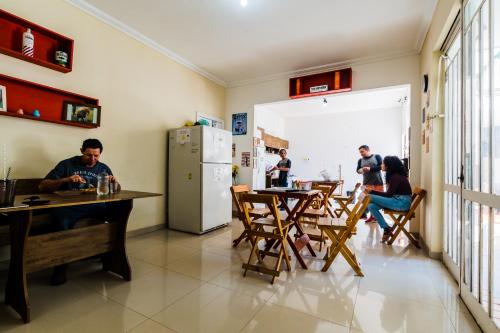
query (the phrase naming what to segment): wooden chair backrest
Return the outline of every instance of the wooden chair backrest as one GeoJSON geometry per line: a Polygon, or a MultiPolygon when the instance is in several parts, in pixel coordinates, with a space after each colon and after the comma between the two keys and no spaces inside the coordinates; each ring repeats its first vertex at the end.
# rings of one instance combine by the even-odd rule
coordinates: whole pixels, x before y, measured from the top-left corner
{"type": "MultiPolygon", "coordinates": [[[[243,206],[241,202],[240,198],[242,194],[246,194],[250,192],[248,185],[244,184],[240,185],[234,185],[230,187],[232,198],[236,206],[238,211],[238,215],[239,215],[241,219],[243,216],[243,206]]],[[[253,205],[250,207],[253,208],[253,205]]]]}
{"type": "Polygon", "coordinates": [[[36,194],[40,193],[38,187],[40,183],[43,179],[39,178],[35,178],[33,179],[18,179],[16,183],[16,195],[23,195],[36,194]]]}
{"type": "Polygon", "coordinates": [[[340,179],[341,180],[338,180],[337,186],[333,192],[332,195],[342,195],[343,191],[344,180],[340,179]]]}
{"type": "Polygon", "coordinates": [[[328,215],[328,202],[330,194],[332,187],[332,185],[313,185],[311,190],[319,190],[322,192],[319,196],[318,208],[324,210],[324,215],[328,215]]]}
{"type": "Polygon", "coordinates": [[[356,183],[356,184],[347,202],[347,204],[349,204],[353,202],[356,197],[356,193],[361,185],[361,183],[356,183]]]}
{"type": "Polygon", "coordinates": [[[278,203],[279,199],[276,195],[264,194],[250,194],[242,194],[240,198],[240,202],[242,203],[243,211],[243,217],[245,221],[249,226],[254,220],[250,219],[249,210],[249,206],[255,204],[263,204],[267,206],[271,213],[274,219],[273,223],[275,227],[279,228],[280,231],[283,230],[283,223],[282,223],[278,208],[278,203]]]}
{"type": "Polygon", "coordinates": [[[410,220],[416,210],[423,199],[425,198],[427,191],[418,187],[414,187],[412,195],[412,199],[410,207],[405,217],[405,220],[410,220]]]}
{"type": "Polygon", "coordinates": [[[365,195],[361,200],[358,200],[349,214],[346,221],[346,225],[348,226],[348,229],[354,229],[354,227],[357,223],[367,208],[367,207],[371,200],[371,198],[369,195],[365,195]]]}

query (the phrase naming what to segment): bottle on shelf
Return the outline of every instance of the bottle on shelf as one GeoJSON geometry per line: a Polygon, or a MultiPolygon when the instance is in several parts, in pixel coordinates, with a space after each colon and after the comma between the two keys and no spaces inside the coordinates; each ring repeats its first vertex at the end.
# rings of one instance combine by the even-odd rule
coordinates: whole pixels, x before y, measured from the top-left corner
{"type": "Polygon", "coordinates": [[[31,29],[28,28],[26,32],[23,33],[22,52],[22,54],[31,57],[35,56],[34,55],[34,36],[31,32],[31,29]]]}

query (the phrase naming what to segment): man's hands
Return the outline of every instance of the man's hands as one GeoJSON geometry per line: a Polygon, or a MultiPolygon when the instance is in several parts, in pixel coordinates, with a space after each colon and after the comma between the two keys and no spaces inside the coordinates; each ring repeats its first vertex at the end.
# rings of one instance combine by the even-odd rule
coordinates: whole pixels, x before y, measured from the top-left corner
{"type": "Polygon", "coordinates": [[[367,166],[362,168],[363,172],[364,173],[368,172],[372,169],[371,168],[367,166]]]}
{"type": "Polygon", "coordinates": [[[76,174],[65,178],[66,182],[71,183],[77,183],[82,184],[86,183],[85,179],[80,176],[81,175],[76,174]]]}

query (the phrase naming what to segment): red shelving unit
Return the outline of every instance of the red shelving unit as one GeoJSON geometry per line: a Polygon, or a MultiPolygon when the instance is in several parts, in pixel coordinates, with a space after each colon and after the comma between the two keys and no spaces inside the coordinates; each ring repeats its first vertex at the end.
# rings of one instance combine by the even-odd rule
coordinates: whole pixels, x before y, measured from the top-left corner
{"type": "Polygon", "coordinates": [[[291,99],[299,98],[343,92],[352,91],[352,68],[347,68],[345,69],[338,70],[322,73],[309,75],[290,79],[289,91],[289,95],[291,99]],[[327,90],[319,92],[310,92],[310,87],[327,85],[327,90]]]}
{"type": "Polygon", "coordinates": [[[72,72],[73,53],[74,41],[71,39],[31,22],[0,9],[0,53],[55,70],[64,73],[72,72]],[[30,27],[35,40],[33,57],[26,56],[22,54],[22,34],[30,27]],[[68,62],[66,67],[61,66],[55,62],[55,51],[65,51],[68,55],[68,62]]]}
{"type": "Polygon", "coordinates": [[[75,123],[62,120],[63,110],[63,102],[70,102],[82,104],[98,105],[98,99],[93,98],[58,89],[51,87],[0,74],[0,85],[6,87],[7,107],[7,112],[0,112],[0,116],[7,116],[66,125],[85,128],[95,128],[99,126],[93,124],[75,123]],[[41,112],[41,117],[35,117],[30,115],[36,108],[41,112]],[[27,114],[21,115],[17,114],[17,109],[22,109],[27,114]]]}

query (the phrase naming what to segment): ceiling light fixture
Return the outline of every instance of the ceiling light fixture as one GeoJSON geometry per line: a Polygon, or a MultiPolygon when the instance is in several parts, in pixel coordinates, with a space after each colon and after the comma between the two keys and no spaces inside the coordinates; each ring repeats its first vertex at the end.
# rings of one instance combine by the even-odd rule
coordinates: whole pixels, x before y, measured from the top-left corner
{"type": "Polygon", "coordinates": [[[241,0],[240,3],[242,7],[246,7],[248,3],[248,0],[241,0]]]}
{"type": "Polygon", "coordinates": [[[328,102],[326,98],[323,98],[322,104],[323,102],[323,107],[326,107],[328,102]]]}

